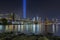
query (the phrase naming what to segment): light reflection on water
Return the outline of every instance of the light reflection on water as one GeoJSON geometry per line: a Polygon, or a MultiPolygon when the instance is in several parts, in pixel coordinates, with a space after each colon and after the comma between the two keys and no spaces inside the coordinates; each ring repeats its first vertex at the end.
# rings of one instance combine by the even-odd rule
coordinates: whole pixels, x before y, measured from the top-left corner
{"type": "MultiPolygon", "coordinates": [[[[30,31],[32,33],[40,33],[40,30],[38,24],[37,26],[33,25],[33,27],[29,27],[30,29],[27,30],[29,31],[25,31],[26,33],[29,32],[30,31]]],[[[23,25],[17,25],[19,26],[15,25],[15,31],[22,32],[22,31],[25,32],[23,31],[27,29],[25,27],[28,27],[26,26],[23,28],[23,25]]],[[[5,30],[8,31],[13,31],[13,25],[9,25],[9,27],[7,24],[5,30]]],[[[55,35],[60,36],[60,25],[58,25],[58,30],[55,34],[55,35]]],[[[5,26],[1,25],[0,26],[0,32],[2,32],[4,28],[3,27],[5,26]]],[[[49,26],[49,27],[50,29],[47,30],[51,31],[52,28],[50,28],[51,27],[53,26],[49,26]]],[[[30,26],[31,26],[31,25],[30,24],[30,26]]],[[[43,30],[44,30],[44,29],[43,28],[43,30]]],[[[28,34],[29,34],[30,33],[28,33],[28,34]]]]}
{"type": "Polygon", "coordinates": [[[55,35],[60,36],[60,25],[58,25],[58,30],[55,34],[55,35]]]}
{"type": "Polygon", "coordinates": [[[0,30],[2,30],[2,25],[0,25],[0,30]]]}

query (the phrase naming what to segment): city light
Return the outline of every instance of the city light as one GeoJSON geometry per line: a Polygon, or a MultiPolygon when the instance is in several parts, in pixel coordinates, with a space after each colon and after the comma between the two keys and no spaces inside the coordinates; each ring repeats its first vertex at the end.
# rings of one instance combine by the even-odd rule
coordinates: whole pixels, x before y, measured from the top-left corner
{"type": "Polygon", "coordinates": [[[26,18],[26,0],[23,0],[23,18],[26,18]]]}

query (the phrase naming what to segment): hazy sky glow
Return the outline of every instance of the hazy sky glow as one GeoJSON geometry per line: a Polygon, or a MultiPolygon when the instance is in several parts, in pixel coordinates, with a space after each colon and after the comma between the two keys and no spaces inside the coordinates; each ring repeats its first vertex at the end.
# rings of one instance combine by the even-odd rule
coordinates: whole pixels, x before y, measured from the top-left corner
{"type": "MultiPolygon", "coordinates": [[[[31,18],[35,16],[39,16],[44,17],[46,16],[50,18],[56,17],[59,18],[60,16],[60,1],[56,0],[26,0],[27,2],[26,3],[26,7],[27,11],[26,9],[27,14],[26,12],[27,16],[27,17],[31,18]]],[[[16,12],[14,13],[19,14],[20,17],[23,17],[23,0],[0,0],[0,13],[11,12],[16,12]]]]}

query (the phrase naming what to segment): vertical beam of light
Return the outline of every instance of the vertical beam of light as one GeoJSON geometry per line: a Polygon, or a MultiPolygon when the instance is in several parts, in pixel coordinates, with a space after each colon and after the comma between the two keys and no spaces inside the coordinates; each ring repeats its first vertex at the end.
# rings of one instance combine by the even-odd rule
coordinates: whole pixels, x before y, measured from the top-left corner
{"type": "Polygon", "coordinates": [[[26,0],[23,0],[23,18],[26,18],[26,0]]]}

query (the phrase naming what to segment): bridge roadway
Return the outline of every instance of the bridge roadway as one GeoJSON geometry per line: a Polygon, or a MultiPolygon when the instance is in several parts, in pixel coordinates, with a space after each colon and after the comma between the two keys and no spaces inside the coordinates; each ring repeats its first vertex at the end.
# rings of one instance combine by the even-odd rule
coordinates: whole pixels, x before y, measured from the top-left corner
{"type": "Polygon", "coordinates": [[[9,20],[13,23],[11,24],[18,24],[19,26],[19,24],[23,25],[24,23],[33,24],[40,24],[47,25],[58,24],[59,26],[60,22],[54,22],[50,21],[52,22],[47,21],[49,22],[43,21],[45,22],[39,21],[35,21],[23,19],[19,19],[21,20],[13,20],[15,21],[9,20]],[[20,23],[23,22],[23,24],[20,23]]]}

